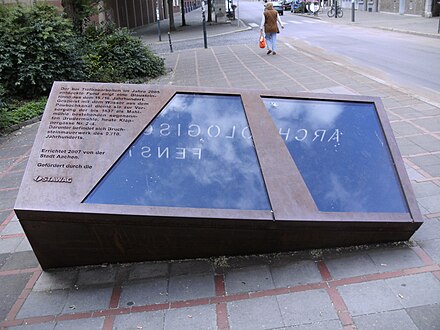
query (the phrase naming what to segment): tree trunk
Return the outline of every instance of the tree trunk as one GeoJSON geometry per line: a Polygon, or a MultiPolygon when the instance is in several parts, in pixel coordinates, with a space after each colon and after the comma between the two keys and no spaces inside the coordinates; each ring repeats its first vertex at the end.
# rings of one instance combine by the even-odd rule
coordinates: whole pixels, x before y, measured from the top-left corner
{"type": "Polygon", "coordinates": [[[89,20],[91,16],[99,13],[98,6],[101,0],[61,0],[61,4],[67,17],[71,19],[74,26],[75,30],[81,33],[83,32],[85,25],[84,27],[85,22],[89,20]]]}
{"type": "Polygon", "coordinates": [[[182,22],[182,26],[186,26],[185,12],[185,8],[184,4],[185,6],[184,0],[181,0],[181,8],[182,22]]]}
{"type": "Polygon", "coordinates": [[[208,5],[207,6],[208,15],[207,20],[208,22],[212,22],[212,0],[207,0],[208,5]]]}
{"type": "Polygon", "coordinates": [[[167,3],[168,3],[169,21],[169,31],[176,31],[176,29],[174,19],[173,1],[174,0],[168,0],[167,3]]]}
{"type": "Polygon", "coordinates": [[[81,33],[82,33],[82,21],[80,20],[78,11],[73,1],[69,0],[62,0],[61,3],[65,13],[67,17],[71,19],[74,26],[75,30],[81,33]]]}

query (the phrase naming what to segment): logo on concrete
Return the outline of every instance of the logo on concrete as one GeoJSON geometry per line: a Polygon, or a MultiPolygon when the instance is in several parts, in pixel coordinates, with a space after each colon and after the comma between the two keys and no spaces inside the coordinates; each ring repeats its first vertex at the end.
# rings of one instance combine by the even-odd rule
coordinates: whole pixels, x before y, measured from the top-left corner
{"type": "Polygon", "coordinates": [[[65,183],[72,183],[72,180],[74,180],[70,177],[48,177],[36,176],[36,177],[32,179],[36,182],[46,182],[65,183]]]}

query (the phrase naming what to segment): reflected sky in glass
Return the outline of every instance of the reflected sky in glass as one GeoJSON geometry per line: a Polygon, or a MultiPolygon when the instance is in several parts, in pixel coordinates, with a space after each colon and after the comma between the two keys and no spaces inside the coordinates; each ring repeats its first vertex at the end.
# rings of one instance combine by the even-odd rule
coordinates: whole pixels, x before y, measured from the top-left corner
{"type": "Polygon", "coordinates": [[[309,190],[319,210],[325,212],[390,212],[407,213],[408,209],[402,191],[378,117],[373,103],[366,103],[302,100],[264,98],[264,103],[272,117],[295,162],[298,167],[309,190]]]}
{"type": "Polygon", "coordinates": [[[205,95],[199,94],[177,94],[151,124],[143,132],[112,168],[84,201],[85,203],[203,208],[254,210],[271,210],[240,96],[205,95]]]}

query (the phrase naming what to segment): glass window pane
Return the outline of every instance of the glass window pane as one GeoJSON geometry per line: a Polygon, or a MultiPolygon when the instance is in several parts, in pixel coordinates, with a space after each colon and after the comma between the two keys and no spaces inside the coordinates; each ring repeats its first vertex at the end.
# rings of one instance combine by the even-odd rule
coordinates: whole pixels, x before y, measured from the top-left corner
{"type": "Polygon", "coordinates": [[[191,94],[177,94],[157,117],[136,140],[86,199],[87,203],[181,207],[256,210],[271,210],[265,187],[241,100],[239,96],[191,94]]]}
{"type": "Polygon", "coordinates": [[[319,210],[326,212],[408,212],[407,207],[381,126],[373,103],[366,103],[264,98],[263,100],[277,127],[280,135],[285,142],[319,210]]]}

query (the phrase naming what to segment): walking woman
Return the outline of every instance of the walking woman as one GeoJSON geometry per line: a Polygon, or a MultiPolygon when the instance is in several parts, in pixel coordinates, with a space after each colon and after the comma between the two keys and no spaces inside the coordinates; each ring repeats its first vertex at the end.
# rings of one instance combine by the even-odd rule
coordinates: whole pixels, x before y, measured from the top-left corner
{"type": "Polygon", "coordinates": [[[262,32],[264,27],[264,29],[267,47],[268,49],[267,54],[271,54],[276,55],[276,43],[277,33],[279,33],[278,24],[279,23],[282,29],[284,26],[279,16],[277,11],[273,9],[273,4],[270,2],[266,4],[263,14],[260,26],[260,31],[262,32]]]}

